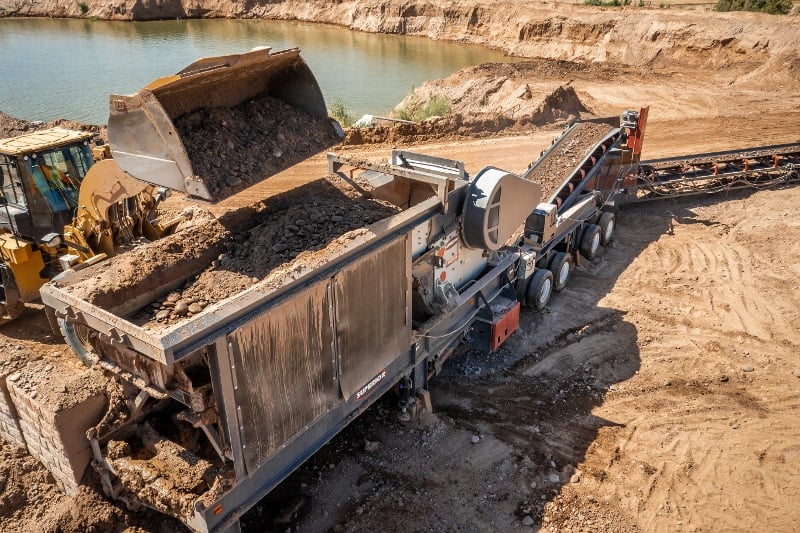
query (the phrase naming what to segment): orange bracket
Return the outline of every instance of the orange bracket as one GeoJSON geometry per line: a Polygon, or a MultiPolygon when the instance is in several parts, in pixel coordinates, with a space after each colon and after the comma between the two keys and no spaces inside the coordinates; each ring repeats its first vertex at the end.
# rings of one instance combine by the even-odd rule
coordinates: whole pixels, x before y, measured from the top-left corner
{"type": "Polygon", "coordinates": [[[520,303],[516,302],[504,315],[493,321],[491,331],[492,335],[491,344],[491,350],[493,351],[500,347],[519,327],[520,309],[520,303]]]}

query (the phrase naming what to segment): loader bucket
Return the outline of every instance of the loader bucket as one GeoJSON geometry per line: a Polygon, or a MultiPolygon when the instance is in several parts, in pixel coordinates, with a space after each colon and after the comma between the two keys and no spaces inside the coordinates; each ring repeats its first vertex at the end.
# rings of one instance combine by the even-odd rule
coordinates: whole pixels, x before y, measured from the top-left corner
{"type": "Polygon", "coordinates": [[[159,78],[130,96],[111,95],[108,135],[114,158],[123,170],[141,180],[213,202],[219,201],[338,143],[343,135],[341,127],[328,116],[323,96],[314,76],[296,48],[274,53],[267,47],[245,53],[200,59],[173,76],[159,78]]]}

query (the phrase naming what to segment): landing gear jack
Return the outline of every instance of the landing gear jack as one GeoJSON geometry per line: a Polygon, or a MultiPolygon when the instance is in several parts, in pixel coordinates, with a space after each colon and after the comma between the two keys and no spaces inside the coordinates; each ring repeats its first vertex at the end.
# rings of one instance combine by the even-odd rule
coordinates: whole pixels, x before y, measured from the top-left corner
{"type": "Polygon", "coordinates": [[[398,385],[400,396],[398,403],[399,411],[397,415],[399,421],[405,423],[419,419],[423,412],[432,413],[432,407],[429,390],[424,389],[414,390],[411,378],[406,377],[402,379],[398,385]]]}
{"type": "Polygon", "coordinates": [[[399,399],[398,404],[400,411],[397,416],[401,422],[409,422],[413,415],[409,412],[409,408],[413,408],[416,400],[412,397],[413,391],[413,383],[410,377],[406,376],[401,379],[398,384],[399,399]]]}

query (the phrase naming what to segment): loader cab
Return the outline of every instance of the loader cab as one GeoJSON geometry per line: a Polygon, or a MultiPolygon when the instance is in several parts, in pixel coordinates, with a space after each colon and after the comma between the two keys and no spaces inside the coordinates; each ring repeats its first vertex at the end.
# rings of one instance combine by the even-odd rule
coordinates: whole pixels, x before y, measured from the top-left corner
{"type": "Polygon", "coordinates": [[[90,133],[74,131],[61,128],[52,128],[11,138],[0,140],[0,189],[6,205],[0,208],[0,228],[31,240],[37,241],[46,235],[54,232],[61,233],[65,224],[69,223],[77,206],[80,184],[94,161],[89,143],[94,135],[90,133]]]}

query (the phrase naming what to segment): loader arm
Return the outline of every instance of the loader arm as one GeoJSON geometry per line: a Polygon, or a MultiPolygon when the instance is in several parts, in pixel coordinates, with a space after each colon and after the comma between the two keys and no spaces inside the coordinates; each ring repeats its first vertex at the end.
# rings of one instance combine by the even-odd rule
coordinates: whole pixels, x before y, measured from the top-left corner
{"type": "Polygon", "coordinates": [[[113,159],[97,162],[87,174],[80,190],[79,205],[71,225],[66,226],[64,232],[65,244],[83,261],[100,254],[113,256],[120,245],[132,242],[141,237],[153,240],[168,234],[175,230],[180,218],[158,227],[152,223],[160,196],[155,186],[136,179],[123,171],[113,159]]]}

